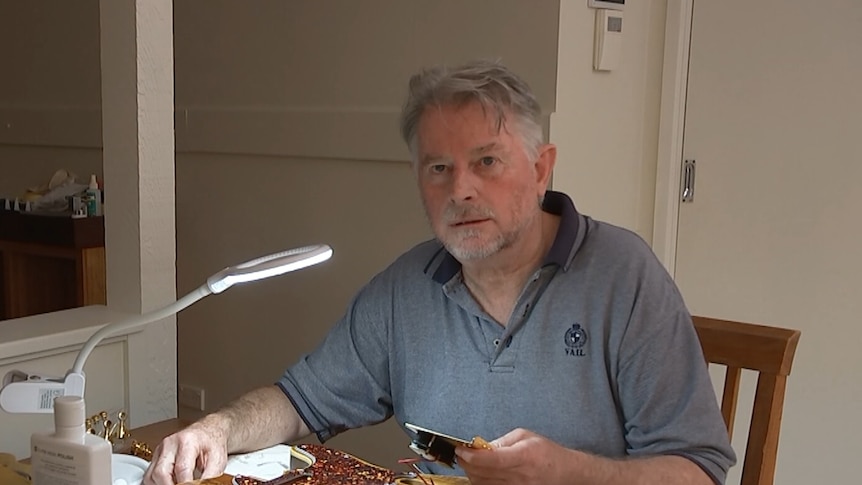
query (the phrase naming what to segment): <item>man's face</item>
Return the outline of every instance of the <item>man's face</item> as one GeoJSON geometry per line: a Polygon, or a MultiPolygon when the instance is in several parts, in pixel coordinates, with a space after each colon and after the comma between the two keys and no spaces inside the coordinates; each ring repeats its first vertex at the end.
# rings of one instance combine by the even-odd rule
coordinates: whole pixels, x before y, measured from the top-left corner
{"type": "Polygon", "coordinates": [[[478,102],[463,105],[446,105],[442,107],[428,107],[420,118],[417,135],[417,178],[425,210],[435,235],[458,260],[465,261],[486,258],[516,244],[528,229],[533,229],[540,213],[539,200],[544,193],[555,153],[552,146],[541,147],[538,165],[527,157],[521,136],[514,134],[511,114],[507,118],[508,122],[498,132],[493,114],[487,116],[478,102]]]}

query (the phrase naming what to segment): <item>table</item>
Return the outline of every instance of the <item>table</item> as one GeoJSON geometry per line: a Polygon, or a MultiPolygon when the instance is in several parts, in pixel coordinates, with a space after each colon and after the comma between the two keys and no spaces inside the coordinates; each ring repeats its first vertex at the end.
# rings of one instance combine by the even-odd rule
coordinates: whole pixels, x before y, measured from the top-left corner
{"type": "Polygon", "coordinates": [[[190,421],[179,418],[173,418],[145,426],[134,428],[130,430],[130,438],[139,442],[144,442],[154,449],[158,443],[160,443],[163,438],[180,430],[192,423],[190,421]]]}
{"type": "MultiPolygon", "coordinates": [[[[191,422],[178,418],[174,418],[138,428],[131,429],[131,439],[148,444],[151,448],[155,448],[160,441],[165,437],[187,426],[191,422]]],[[[432,478],[435,485],[469,485],[470,481],[462,477],[454,477],[433,475],[432,478]]],[[[231,485],[231,476],[225,474],[214,480],[214,483],[222,485],[231,485]]],[[[398,485],[424,485],[420,480],[399,480],[398,485]]]]}

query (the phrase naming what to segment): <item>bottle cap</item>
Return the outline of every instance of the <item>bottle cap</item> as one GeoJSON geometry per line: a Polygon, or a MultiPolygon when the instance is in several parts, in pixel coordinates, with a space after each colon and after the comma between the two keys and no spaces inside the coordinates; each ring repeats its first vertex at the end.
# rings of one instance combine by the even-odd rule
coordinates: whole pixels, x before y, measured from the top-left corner
{"type": "Polygon", "coordinates": [[[79,396],[61,396],[54,399],[54,410],[55,426],[57,429],[83,426],[85,419],[85,405],[83,397],[79,396]]]}
{"type": "Polygon", "coordinates": [[[90,180],[89,183],[89,189],[98,189],[98,184],[97,179],[95,174],[91,174],[90,180]]]}

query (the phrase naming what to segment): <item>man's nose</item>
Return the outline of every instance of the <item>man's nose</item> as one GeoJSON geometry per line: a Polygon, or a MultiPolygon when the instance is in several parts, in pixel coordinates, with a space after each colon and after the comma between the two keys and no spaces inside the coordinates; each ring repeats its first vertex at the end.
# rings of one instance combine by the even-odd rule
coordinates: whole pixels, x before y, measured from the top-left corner
{"type": "Polygon", "coordinates": [[[456,167],[452,169],[451,190],[451,196],[453,200],[469,200],[476,196],[480,181],[474,173],[468,169],[460,167],[456,167]]]}

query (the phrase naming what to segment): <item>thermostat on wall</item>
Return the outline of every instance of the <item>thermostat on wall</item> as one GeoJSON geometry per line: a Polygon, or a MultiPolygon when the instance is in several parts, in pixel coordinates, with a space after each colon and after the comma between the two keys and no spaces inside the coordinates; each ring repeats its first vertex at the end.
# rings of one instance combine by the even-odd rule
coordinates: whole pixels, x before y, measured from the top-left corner
{"type": "Polygon", "coordinates": [[[609,71],[617,67],[622,53],[623,23],[623,12],[617,10],[597,9],[596,16],[594,45],[593,68],[598,71],[609,71]]]}
{"type": "Polygon", "coordinates": [[[625,0],[588,0],[588,7],[593,8],[606,9],[623,10],[625,2],[625,0]]]}

